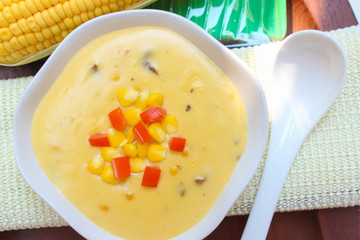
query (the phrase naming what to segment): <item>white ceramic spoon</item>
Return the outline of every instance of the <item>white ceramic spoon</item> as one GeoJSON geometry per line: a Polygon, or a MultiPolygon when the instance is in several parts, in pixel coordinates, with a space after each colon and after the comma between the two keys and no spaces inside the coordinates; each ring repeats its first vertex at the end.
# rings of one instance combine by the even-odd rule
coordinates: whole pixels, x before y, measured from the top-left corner
{"type": "Polygon", "coordinates": [[[285,39],[276,58],[273,71],[270,95],[271,131],[268,153],[261,181],[254,204],[241,239],[246,240],[261,240],[266,238],[275,208],[287,175],[294,159],[304,139],[320,119],[327,111],[337,96],[341,89],[345,78],[347,65],[345,54],[338,42],[325,33],[313,30],[305,30],[293,34],[285,39]]]}

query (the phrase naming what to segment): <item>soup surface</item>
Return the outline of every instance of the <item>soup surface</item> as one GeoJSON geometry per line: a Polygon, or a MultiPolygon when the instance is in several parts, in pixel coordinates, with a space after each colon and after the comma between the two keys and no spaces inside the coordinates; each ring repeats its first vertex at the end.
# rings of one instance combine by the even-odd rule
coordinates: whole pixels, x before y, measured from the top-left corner
{"type": "MultiPolygon", "coordinates": [[[[33,147],[41,167],[54,185],[79,211],[104,230],[126,239],[168,239],[184,232],[194,226],[208,213],[232,174],[239,158],[245,149],[247,137],[247,118],[240,96],[226,75],[198,49],[179,35],[166,29],[154,27],[137,27],[112,32],[92,41],[80,50],[69,63],[43,99],[37,109],[33,119],[31,132],[33,147]],[[129,121],[141,122],[149,130],[149,125],[140,120],[138,114],[150,108],[149,96],[154,93],[161,97],[152,103],[174,116],[178,125],[171,131],[160,131],[163,137],[158,141],[153,138],[146,143],[145,156],[138,151],[139,166],[131,166],[131,175],[125,178],[116,179],[111,159],[104,161],[104,147],[90,145],[89,138],[95,134],[101,133],[105,136],[116,132],[108,114],[119,107],[124,112],[130,109],[137,109],[129,121]],[[160,169],[161,173],[156,186],[143,186],[144,166],[151,166],[160,169]],[[186,139],[185,149],[176,152],[168,148],[172,137],[178,137],[186,139]],[[151,144],[161,146],[162,159],[149,160],[149,148],[151,144]],[[122,106],[119,99],[120,90],[130,90],[131,94],[124,99],[131,101],[135,98],[135,102],[127,106],[122,106]],[[90,165],[95,158],[97,162],[92,168],[101,167],[100,172],[90,171],[90,165]],[[110,171],[103,177],[101,170],[106,168],[110,171]],[[106,181],[106,177],[112,178],[113,182],[106,181]]],[[[130,139],[132,123],[121,130],[125,139],[112,148],[116,153],[110,153],[111,158],[125,156],[124,144],[131,143],[138,147],[138,140],[130,139]]],[[[164,126],[162,119],[158,125],[164,126]]]]}

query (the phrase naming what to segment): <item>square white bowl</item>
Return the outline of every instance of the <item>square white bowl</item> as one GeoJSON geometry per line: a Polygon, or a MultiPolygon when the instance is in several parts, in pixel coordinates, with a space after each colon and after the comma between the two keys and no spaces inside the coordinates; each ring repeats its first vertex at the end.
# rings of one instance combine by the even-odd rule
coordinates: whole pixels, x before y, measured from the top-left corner
{"type": "Polygon", "coordinates": [[[268,138],[269,123],[267,106],[262,88],[255,76],[247,65],[233,53],[197,25],[182,17],[168,12],[156,10],[131,10],[106,15],[90,20],[73,31],[57,48],[37,74],[22,96],[15,115],[14,130],[14,150],[18,166],[23,176],[30,186],[73,228],[87,239],[105,239],[109,240],[122,239],[103,230],[89,220],[72,205],[56,188],[47,177],[39,165],[32,146],[31,137],[31,125],[33,116],[38,105],[47,92],[62,72],[66,65],[81,48],[94,39],[107,33],[125,28],[140,26],[155,26],[167,28],[181,35],[197,47],[227,75],[237,89],[244,103],[248,120],[248,136],[246,149],[231,177],[214,205],[205,218],[196,225],[173,239],[203,239],[217,227],[226,215],[228,211],[249,182],[262,159],[268,138]]]}

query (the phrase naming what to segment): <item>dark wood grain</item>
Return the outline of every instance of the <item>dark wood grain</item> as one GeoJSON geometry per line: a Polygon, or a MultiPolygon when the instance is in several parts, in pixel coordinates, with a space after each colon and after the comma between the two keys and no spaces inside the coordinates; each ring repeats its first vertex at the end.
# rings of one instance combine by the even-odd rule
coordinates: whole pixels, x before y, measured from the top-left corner
{"type": "MultiPolygon", "coordinates": [[[[360,207],[350,207],[346,208],[340,208],[282,213],[275,213],[272,223],[269,230],[268,240],[279,240],[283,239],[300,240],[315,240],[319,239],[332,240],[356,240],[360,239],[360,207]]],[[[288,11],[287,12],[288,20],[287,35],[300,30],[307,29],[315,29],[327,31],[350,26],[358,24],[347,0],[287,0],[288,11]]],[[[69,227],[33,229],[0,232],[0,239],[13,240],[36,240],[40,239],[65,240],[79,240],[84,239],[75,231],[69,227]]],[[[222,222],[205,240],[211,240],[226,239],[224,240],[240,239],[242,233],[248,216],[235,216],[231,217],[226,217],[222,222]]],[[[45,59],[19,67],[0,67],[0,79],[6,79],[24,76],[35,75],[45,61],[45,59]]]]}

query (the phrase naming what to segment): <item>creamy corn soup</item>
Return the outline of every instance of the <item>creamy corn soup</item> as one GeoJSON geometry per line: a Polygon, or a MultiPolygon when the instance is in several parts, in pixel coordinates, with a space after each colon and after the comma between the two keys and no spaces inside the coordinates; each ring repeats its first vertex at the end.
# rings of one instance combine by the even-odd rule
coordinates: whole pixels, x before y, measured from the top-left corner
{"type": "Polygon", "coordinates": [[[126,239],[169,239],[188,230],[204,218],[213,205],[231,176],[246,145],[247,135],[247,118],[240,96],[226,75],[197,48],[174,32],[156,27],[136,27],[109,33],[89,43],[74,56],[38,106],[32,122],[32,143],[40,165],[53,184],[79,211],[105,231],[126,239]]]}

